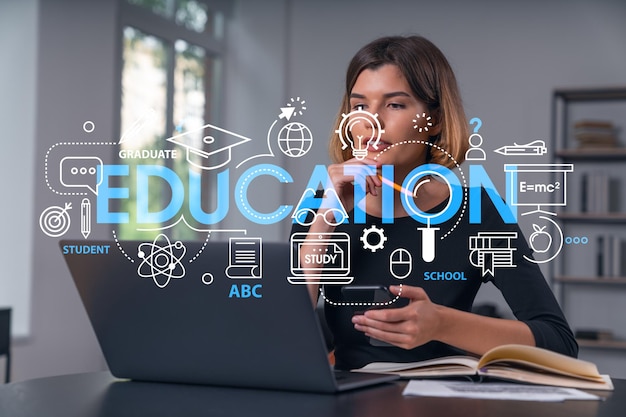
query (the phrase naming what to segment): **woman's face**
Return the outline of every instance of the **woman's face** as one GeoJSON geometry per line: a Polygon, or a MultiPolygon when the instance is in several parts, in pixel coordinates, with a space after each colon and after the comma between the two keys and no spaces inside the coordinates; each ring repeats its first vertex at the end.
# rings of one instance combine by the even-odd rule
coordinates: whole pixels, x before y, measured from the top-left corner
{"type": "MultiPolygon", "coordinates": [[[[405,174],[415,167],[424,163],[429,146],[419,142],[427,142],[430,135],[434,135],[435,129],[434,120],[430,120],[426,105],[414,96],[405,78],[396,65],[387,64],[375,69],[366,69],[360,73],[354,85],[350,95],[350,102],[351,110],[361,109],[373,114],[377,114],[381,127],[384,131],[378,144],[378,149],[374,149],[371,144],[368,148],[368,158],[374,158],[382,164],[394,165],[396,172],[405,174]],[[402,143],[407,141],[419,143],[402,143]]],[[[366,142],[377,134],[368,123],[354,123],[351,132],[353,141],[360,137],[366,142]]]]}

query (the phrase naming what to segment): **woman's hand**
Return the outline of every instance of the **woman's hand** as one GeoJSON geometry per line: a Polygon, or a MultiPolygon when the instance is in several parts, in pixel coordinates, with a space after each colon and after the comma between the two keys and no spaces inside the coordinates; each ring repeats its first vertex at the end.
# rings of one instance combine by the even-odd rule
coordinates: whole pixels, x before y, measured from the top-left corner
{"type": "MultiPolygon", "coordinates": [[[[366,193],[377,195],[376,187],[382,186],[382,182],[377,175],[376,168],[372,169],[372,166],[377,167],[381,164],[370,158],[366,158],[359,160],[354,158],[343,163],[330,165],[328,169],[328,174],[331,184],[327,184],[326,188],[333,187],[339,199],[345,210],[350,211],[354,205],[354,183],[365,184],[366,193]]],[[[310,236],[315,236],[319,234],[334,232],[335,227],[332,221],[324,215],[327,210],[337,209],[336,204],[333,204],[333,200],[328,198],[326,207],[323,203],[308,230],[310,236]]],[[[303,264],[307,254],[315,252],[320,253],[323,249],[323,245],[317,243],[313,237],[313,244],[307,246],[299,253],[303,264]]],[[[319,285],[314,283],[319,274],[311,273],[313,282],[308,284],[308,288],[314,305],[317,304],[319,285]]],[[[319,264],[317,268],[323,268],[324,264],[319,264]]],[[[333,219],[336,221],[342,221],[338,219],[333,219]]]]}
{"type": "Polygon", "coordinates": [[[363,332],[368,336],[405,349],[411,349],[426,343],[437,338],[437,332],[441,324],[440,306],[433,303],[422,288],[404,285],[402,287],[396,286],[390,286],[390,291],[394,294],[410,300],[408,305],[400,308],[374,309],[366,311],[363,315],[355,315],[352,320],[355,329],[363,332]]]}
{"type": "Polygon", "coordinates": [[[382,181],[378,176],[376,170],[371,168],[371,166],[379,167],[380,163],[370,158],[365,158],[361,160],[354,158],[340,164],[333,164],[328,167],[328,172],[331,183],[345,209],[349,211],[354,207],[354,183],[358,183],[365,184],[365,188],[366,194],[378,195],[376,188],[382,186],[382,181]]]}
{"type": "Polygon", "coordinates": [[[422,288],[403,285],[401,286],[390,286],[390,291],[394,294],[410,300],[407,306],[400,308],[392,308],[366,311],[363,315],[354,316],[352,320],[355,328],[368,336],[405,349],[411,349],[431,341],[436,340],[475,354],[482,355],[493,347],[505,344],[521,344],[535,346],[534,336],[527,324],[521,321],[488,317],[482,316],[433,303],[422,288]]]}

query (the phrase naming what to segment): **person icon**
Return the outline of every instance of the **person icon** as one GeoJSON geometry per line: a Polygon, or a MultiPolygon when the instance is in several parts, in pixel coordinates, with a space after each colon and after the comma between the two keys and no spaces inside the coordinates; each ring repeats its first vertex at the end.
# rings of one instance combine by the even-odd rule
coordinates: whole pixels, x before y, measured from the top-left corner
{"type": "Polygon", "coordinates": [[[480,147],[483,143],[483,139],[481,135],[477,133],[472,133],[474,134],[470,135],[468,141],[471,147],[466,151],[465,158],[467,160],[485,160],[486,156],[485,151],[480,147]]]}

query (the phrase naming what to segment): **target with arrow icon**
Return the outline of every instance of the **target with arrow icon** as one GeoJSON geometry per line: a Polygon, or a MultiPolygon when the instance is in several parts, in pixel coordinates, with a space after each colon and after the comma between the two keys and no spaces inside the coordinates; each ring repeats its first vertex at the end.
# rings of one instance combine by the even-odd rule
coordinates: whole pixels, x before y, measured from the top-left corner
{"type": "Polygon", "coordinates": [[[64,207],[56,206],[51,206],[44,210],[40,216],[39,221],[41,230],[47,235],[51,237],[58,237],[63,235],[68,231],[71,224],[71,219],[68,212],[72,207],[71,202],[67,202],[64,207]]]}

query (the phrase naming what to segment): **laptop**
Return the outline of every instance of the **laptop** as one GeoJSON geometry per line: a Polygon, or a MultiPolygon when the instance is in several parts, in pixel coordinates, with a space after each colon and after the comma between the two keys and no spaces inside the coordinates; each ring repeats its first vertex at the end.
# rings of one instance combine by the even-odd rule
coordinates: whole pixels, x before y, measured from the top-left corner
{"type": "Polygon", "coordinates": [[[341,232],[322,233],[296,232],[291,235],[290,240],[291,255],[290,268],[291,275],[287,279],[292,284],[344,284],[350,284],[354,278],[349,276],[350,270],[350,237],[347,233],[341,232]],[[301,252],[305,250],[309,253],[305,257],[301,256],[301,252]]]}
{"type": "Polygon", "coordinates": [[[332,393],[395,380],[395,376],[334,371],[329,363],[321,328],[305,285],[291,285],[287,280],[290,270],[290,249],[288,243],[268,243],[251,237],[219,242],[172,242],[164,235],[159,235],[153,242],[61,240],[60,247],[111,372],[115,377],[136,380],[332,393]]]}

